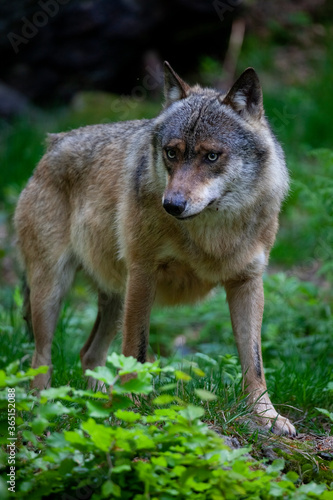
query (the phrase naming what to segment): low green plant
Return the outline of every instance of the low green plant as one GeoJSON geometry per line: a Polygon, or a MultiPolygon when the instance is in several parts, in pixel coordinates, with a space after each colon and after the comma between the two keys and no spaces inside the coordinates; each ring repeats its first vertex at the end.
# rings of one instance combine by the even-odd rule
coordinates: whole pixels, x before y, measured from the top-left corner
{"type": "MultiPolygon", "coordinates": [[[[302,484],[296,472],[283,473],[284,460],[277,460],[267,467],[248,458],[249,447],[230,451],[219,436],[201,420],[205,412],[204,407],[186,403],[177,396],[165,394],[156,395],[153,391],[154,379],[173,373],[178,381],[184,381],[190,376],[169,366],[161,368],[158,362],[141,364],[134,359],[114,354],[109,356],[107,365],[86,373],[107,388],[106,392],[76,389],[66,386],[44,390],[38,396],[26,391],[23,385],[38,373],[45,371],[46,367],[24,372],[18,370],[19,363],[13,363],[4,370],[0,370],[0,405],[3,410],[8,406],[8,388],[15,389],[17,430],[15,476],[15,498],[49,499],[54,498],[68,499],[81,498],[101,499],[162,500],[193,498],[200,500],[237,499],[312,499],[331,500],[333,495],[324,484],[302,484]],[[136,401],[140,395],[150,399],[153,409],[146,415],[136,401]],[[121,377],[135,372],[136,377],[121,384],[121,377]]],[[[6,444],[7,414],[2,411],[1,442],[3,447],[0,454],[3,476],[0,483],[2,498],[10,497],[6,485],[6,444]]],[[[203,390],[197,393],[203,403],[217,398],[212,393],[203,390]]]]}
{"type": "Polygon", "coordinates": [[[328,417],[328,418],[333,424],[333,412],[329,412],[328,410],[320,408],[316,408],[318,411],[327,417],[328,417]]]}

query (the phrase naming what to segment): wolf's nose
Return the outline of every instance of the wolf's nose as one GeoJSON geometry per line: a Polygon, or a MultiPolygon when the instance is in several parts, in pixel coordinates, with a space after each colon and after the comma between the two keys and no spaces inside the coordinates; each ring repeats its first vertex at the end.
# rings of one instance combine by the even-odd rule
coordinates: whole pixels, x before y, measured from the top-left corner
{"type": "Polygon", "coordinates": [[[185,211],[186,205],[186,200],[185,200],[181,197],[177,197],[173,199],[167,199],[169,198],[164,199],[163,206],[166,211],[171,215],[175,216],[179,216],[185,211]]]}

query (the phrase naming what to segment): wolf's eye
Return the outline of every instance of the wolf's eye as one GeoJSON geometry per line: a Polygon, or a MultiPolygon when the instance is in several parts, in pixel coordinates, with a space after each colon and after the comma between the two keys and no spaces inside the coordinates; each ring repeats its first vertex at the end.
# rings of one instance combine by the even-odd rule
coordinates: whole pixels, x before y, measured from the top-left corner
{"type": "Polygon", "coordinates": [[[176,151],[173,149],[168,149],[166,152],[168,159],[173,160],[176,158],[176,151]]]}
{"type": "Polygon", "coordinates": [[[213,162],[215,162],[218,158],[219,155],[217,153],[211,152],[209,153],[208,153],[206,157],[208,161],[213,162]]]}

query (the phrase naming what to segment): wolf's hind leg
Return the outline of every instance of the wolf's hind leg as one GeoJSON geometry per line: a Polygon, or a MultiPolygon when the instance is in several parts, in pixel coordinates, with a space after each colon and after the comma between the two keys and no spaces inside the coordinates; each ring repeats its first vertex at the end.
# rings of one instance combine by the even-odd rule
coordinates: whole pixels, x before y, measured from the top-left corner
{"type": "MultiPolygon", "coordinates": [[[[117,294],[113,294],[109,296],[99,291],[98,302],[98,313],[91,334],[80,352],[81,362],[83,370],[92,369],[96,367],[105,365],[107,355],[109,346],[117,331],[118,321],[120,318],[122,310],[123,301],[121,296],[117,294]]],[[[94,387],[96,383],[95,379],[89,378],[88,383],[89,387],[94,387]]]]}
{"type": "Polygon", "coordinates": [[[26,276],[24,276],[23,281],[22,289],[23,301],[23,319],[25,320],[27,328],[27,332],[31,341],[33,338],[32,320],[31,313],[30,293],[30,289],[28,285],[26,280],[26,276]]]}
{"type": "Polygon", "coordinates": [[[44,374],[40,374],[36,376],[32,383],[32,388],[43,389],[50,386],[52,368],[51,355],[52,341],[57,322],[62,300],[72,283],[76,268],[74,262],[69,258],[64,257],[59,259],[57,265],[50,269],[47,265],[44,265],[39,261],[36,266],[28,271],[29,279],[30,294],[26,296],[25,309],[31,316],[31,321],[35,342],[35,349],[32,361],[32,367],[35,368],[44,365],[50,366],[48,372],[44,374]]]}

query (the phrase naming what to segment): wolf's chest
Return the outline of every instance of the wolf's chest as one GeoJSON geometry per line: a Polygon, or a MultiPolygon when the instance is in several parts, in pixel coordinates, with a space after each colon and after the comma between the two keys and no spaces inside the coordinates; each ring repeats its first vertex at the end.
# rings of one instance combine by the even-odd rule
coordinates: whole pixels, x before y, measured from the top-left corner
{"type": "Polygon", "coordinates": [[[214,288],[218,285],[222,285],[229,280],[249,277],[263,272],[266,265],[266,258],[264,250],[261,246],[257,246],[254,251],[245,247],[235,252],[233,256],[208,257],[199,253],[194,257],[189,255],[187,260],[175,259],[166,259],[159,263],[157,277],[156,302],[166,305],[175,305],[185,303],[192,303],[202,299],[214,288]]]}
{"type": "Polygon", "coordinates": [[[155,256],[158,264],[157,299],[170,304],[193,302],[205,296],[210,290],[218,285],[223,285],[226,281],[248,276],[262,272],[266,264],[265,252],[256,235],[237,230],[224,232],[217,229],[215,231],[210,228],[210,232],[202,230],[201,234],[196,233],[196,238],[176,238],[175,234],[163,246],[163,250],[155,256]]]}
{"type": "Polygon", "coordinates": [[[224,261],[218,258],[208,256],[198,250],[194,251],[191,248],[183,249],[172,256],[165,257],[159,260],[157,278],[157,286],[156,301],[163,304],[170,305],[174,305],[182,303],[192,303],[205,297],[209,291],[224,281],[228,267],[224,261]]]}
{"type": "Polygon", "coordinates": [[[187,263],[174,260],[169,260],[159,264],[157,276],[156,302],[163,305],[172,305],[193,303],[205,297],[218,283],[218,281],[208,280],[187,263]]]}

